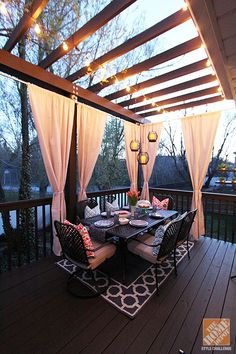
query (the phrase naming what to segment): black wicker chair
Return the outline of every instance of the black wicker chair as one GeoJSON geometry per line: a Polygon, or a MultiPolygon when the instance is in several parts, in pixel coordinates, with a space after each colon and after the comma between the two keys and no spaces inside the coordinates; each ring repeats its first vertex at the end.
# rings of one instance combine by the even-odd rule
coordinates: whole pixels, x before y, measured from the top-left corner
{"type": "Polygon", "coordinates": [[[87,250],[84,245],[83,239],[79,232],[76,228],[71,225],[65,224],[55,220],[54,225],[59,239],[63,254],[63,257],[71,262],[76,266],[76,270],[72,273],[68,279],[67,284],[67,290],[74,295],[78,297],[92,297],[97,296],[104,292],[107,288],[109,284],[108,277],[106,282],[106,286],[100,286],[96,280],[95,276],[93,271],[107,259],[111,258],[115,253],[116,249],[115,245],[108,243],[101,243],[97,241],[93,241],[95,257],[89,258],[86,252],[87,250]],[[86,291],[85,296],[83,293],[85,288],[84,285],[81,289],[81,281],[79,275],[84,272],[87,272],[91,275],[92,285],[91,287],[86,287],[86,291]]]}
{"type": "Polygon", "coordinates": [[[76,207],[76,224],[77,224],[84,220],[85,216],[85,214],[84,216],[86,206],[87,206],[92,209],[96,207],[98,204],[96,200],[91,198],[88,199],[80,201],[77,202],[76,207]]]}
{"type": "Polygon", "coordinates": [[[133,239],[128,243],[128,247],[129,251],[147,260],[155,265],[155,271],[156,285],[157,293],[159,292],[158,277],[158,265],[159,265],[170,256],[172,252],[174,255],[174,263],[175,273],[177,273],[176,268],[176,259],[175,255],[176,249],[176,240],[179,234],[182,222],[182,219],[178,220],[174,220],[167,225],[164,234],[162,241],[158,244],[153,245],[154,238],[156,237],[148,233],[137,238],[133,239]],[[153,256],[153,248],[159,246],[160,246],[157,256],[153,256]]]}
{"type": "Polygon", "coordinates": [[[187,242],[187,247],[188,257],[190,260],[189,247],[189,236],[190,230],[194,221],[196,215],[197,209],[194,210],[190,211],[189,211],[183,219],[182,226],[181,224],[181,229],[177,238],[176,243],[176,248],[183,244],[186,240],[187,242]]]}

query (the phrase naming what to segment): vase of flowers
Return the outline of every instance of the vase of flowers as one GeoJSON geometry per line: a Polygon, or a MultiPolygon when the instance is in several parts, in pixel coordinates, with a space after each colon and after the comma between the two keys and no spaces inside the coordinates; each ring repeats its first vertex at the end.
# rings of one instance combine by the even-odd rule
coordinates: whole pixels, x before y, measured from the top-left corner
{"type": "Polygon", "coordinates": [[[138,192],[134,190],[132,191],[127,192],[128,202],[128,203],[130,206],[131,216],[133,217],[135,212],[137,201],[138,201],[140,192],[138,192]]]}

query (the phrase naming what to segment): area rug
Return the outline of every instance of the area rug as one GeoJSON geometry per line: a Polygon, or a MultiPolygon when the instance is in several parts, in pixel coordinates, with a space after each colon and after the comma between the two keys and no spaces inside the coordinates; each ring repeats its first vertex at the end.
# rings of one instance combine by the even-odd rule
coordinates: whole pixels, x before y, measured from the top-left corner
{"type": "MultiPolygon", "coordinates": [[[[129,280],[126,285],[122,284],[119,274],[113,274],[110,267],[108,272],[112,274],[110,281],[110,284],[106,292],[101,296],[118,310],[133,319],[137,314],[150,299],[156,291],[155,274],[154,266],[144,260],[142,265],[142,258],[135,256],[136,260],[132,259],[131,263],[138,262],[138,269],[143,271],[138,274],[134,272],[134,276],[132,280],[132,274],[127,275],[129,280]]],[[[162,265],[158,267],[158,272],[159,286],[161,287],[166,280],[173,271],[174,269],[173,260],[173,255],[162,264],[162,265]]],[[[76,270],[76,266],[72,263],[64,259],[56,263],[66,271],[70,273],[74,272],[76,270]]],[[[176,256],[177,263],[178,265],[187,254],[187,247],[185,243],[177,249],[176,256]]],[[[106,286],[107,278],[104,271],[98,270],[95,273],[95,277],[100,286],[106,286]]],[[[94,287],[91,279],[86,272],[81,272],[80,281],[90,287],[94,287]]],[[[189,241],[189,250],[193,247],[194,243],[189,241]]],[[[127,262],[127,270],[132,269],[129,266],[129,259],[127,262]]]]}

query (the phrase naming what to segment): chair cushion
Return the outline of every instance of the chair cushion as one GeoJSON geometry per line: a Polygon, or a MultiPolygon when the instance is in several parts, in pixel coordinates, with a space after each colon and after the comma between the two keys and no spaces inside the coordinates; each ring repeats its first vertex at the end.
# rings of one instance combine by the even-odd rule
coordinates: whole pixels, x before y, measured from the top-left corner
{"type": "MultiPolygon", "coordinates": [[[[67,220],[64,221],[65,224],[73,226],[80,234],[82,236],[84,244],[84,246],[86,249],[86,253],[88,257],[95,257],[94,248],[93,244],[90,237],[89,233],[85,226],[81,224],[75,225],[71,223],[67,220]]],[[[69,233],[68,236],[69,238],[69,233]]]]}
{"type": "Polygon", "coordinates": [[[110,211],[113,212],[120,209],[119,208],[119,207],[117,199],[116,199],[111,203],[107,201],[106,201],[105,205],[106,211],[110,211]]]}
{"type": "MultiPolygon", "coordinates": [[[[130,240],[132,241],[128,242],[128,250],[133,253],[141,257],[154,264],[155,264],[157,260],[157,256],[154,256],[153,253],[153,247],[150,247],[134,240],[130,240]]],[[[151,235],[147,233],[148,234],[143,235],[141,239],[141,240],[149,245],[153,245],[154,238],[155,237],[151,235]]]]}
{"type": "Polygon", "coordinates": [[[87,205],[85,208],[84,215],[85,218],[88,218],[93,217],[99,215],[100,215],[100,209],[99,205],[95,206],[97,207],[91,208],[87,205]]]}
{"type": "Polygon", "coordinates": [[[169,199],[170,198],[167,198],[161,201],[157,198],[154,196],[153,195],[152,202],[152,206],[156,206],[159,209],[166,210],[168,209],[169,199]]]}
{"type": "Polygon", "coordinates": [[[107,259],[111,258],[115,253],[116,249],[116,247],[114,244],[108,243],[105,244],[101,242],[97,241],[93,241],[93,244],[95,248],[95,257],[89,259],[89,263],[91,267],[91,269],[95,269],[96,268],[107,259]]]}
{"type": "Polygon", "coordinates": [[[155,247],[153,247],[153,256],[157,256],[159,252],[160,248],[161,245],[160,245],[163,239],[167,225],[163,226],[165,225],[160,225],[156,230],[153,242],[153,245],[158,245],[155,247]]]}

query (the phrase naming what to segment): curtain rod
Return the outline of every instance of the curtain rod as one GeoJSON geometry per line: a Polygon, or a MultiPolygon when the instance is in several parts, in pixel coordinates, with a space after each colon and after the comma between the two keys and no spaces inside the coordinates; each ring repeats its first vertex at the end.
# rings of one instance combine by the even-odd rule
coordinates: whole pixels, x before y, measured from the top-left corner
{"type": "Polygon", "coordinates": [[[4,76],[8,78],[10,78],[14,80],[22,83],[27,85],[31,82],[27,82],[20,79],[14,76],[4,73],[0,71],[0,75],[4,76]]]}

